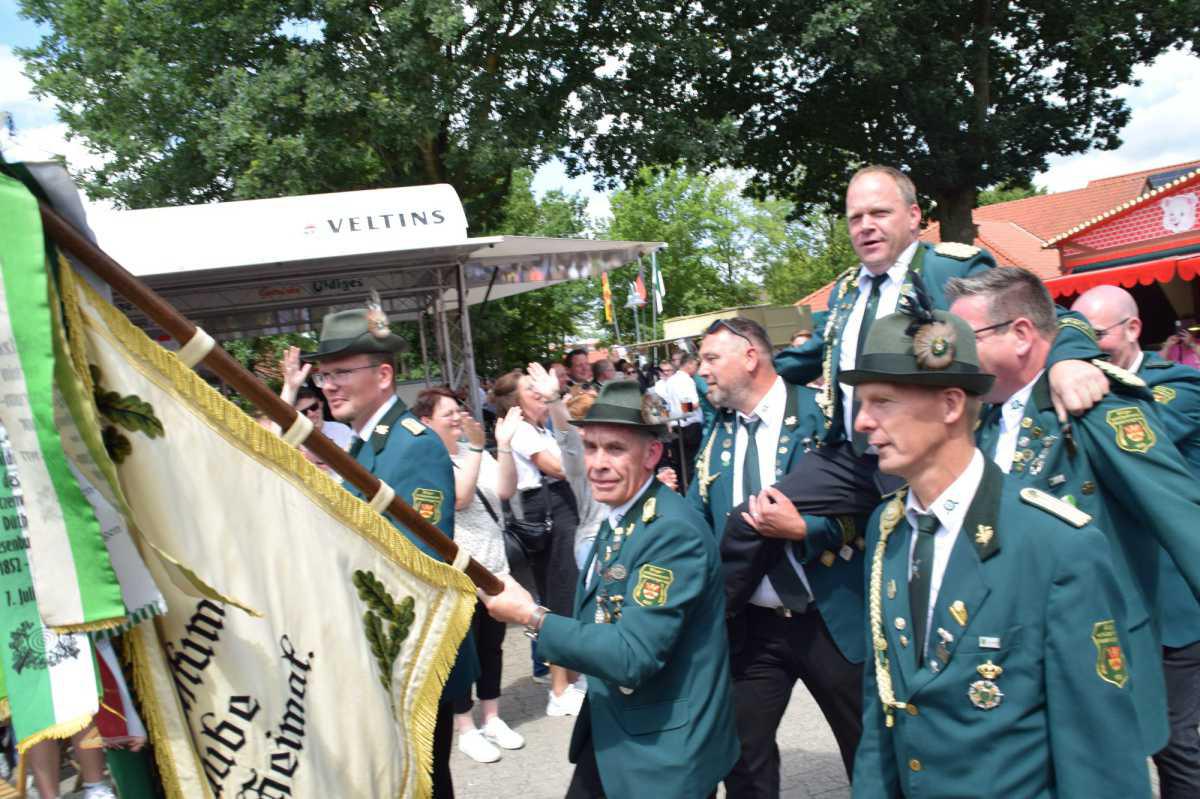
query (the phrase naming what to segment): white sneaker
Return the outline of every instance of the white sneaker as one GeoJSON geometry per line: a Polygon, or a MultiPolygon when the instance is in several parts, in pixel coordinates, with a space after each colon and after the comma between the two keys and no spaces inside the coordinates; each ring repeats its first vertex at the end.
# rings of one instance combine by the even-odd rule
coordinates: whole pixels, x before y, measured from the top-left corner
{"type": "Polygon", "coordinates": [[[546,712],[548,716],[574,716],[579,714],[585,694],[577,689],[574,685],[569,685],[560,696],[556,696],[553,691],[549,691],[549,698],[546,712]]]}
{"type": "Polygon", "coordinates": [[[501,753],[499,749],[486,739],[482,730],[474,729],[466,733],[460,733],[458,737],[458,747],[460,751],[472,759],[480,763],[492,763],[501,759],[501,753]]]}
{"type": "Polygon", "coordinates": [[[518,733],[513,731],[500,717],[496,716],[489,719],[482,728],[483,735],[489,742],[503,749],[514,750],[523,748],[526,740],[518,733]]]}
{"type": "Polygon", "coordinates": [[[117,799],[115,792],[108,783],[104,782],[84,787],[77,795],[81,799],[117,799]]]}

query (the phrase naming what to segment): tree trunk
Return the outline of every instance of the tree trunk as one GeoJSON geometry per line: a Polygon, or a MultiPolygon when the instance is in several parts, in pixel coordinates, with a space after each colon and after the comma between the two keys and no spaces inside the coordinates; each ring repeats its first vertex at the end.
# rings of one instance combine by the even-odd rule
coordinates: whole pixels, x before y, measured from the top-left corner
{"type": "Polygon", "coordinates": [[[936,205],[932,217],[940,223],[940,239],[945,242],[959,242],[973,245],[977,234],[977,228],[973,221],[973,211],[977,198],[977,190],[973,187],[960,189],[935,197],[936,205]]]}

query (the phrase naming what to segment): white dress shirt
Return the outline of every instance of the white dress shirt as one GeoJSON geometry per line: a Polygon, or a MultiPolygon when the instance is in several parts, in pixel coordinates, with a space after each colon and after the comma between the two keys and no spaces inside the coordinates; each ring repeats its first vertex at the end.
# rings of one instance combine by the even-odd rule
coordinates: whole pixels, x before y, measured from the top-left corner
{"type": "Polygon", "coordinates": [[[355,436],[365,442],[369,440],[375,428],[386,414],[398,400],[397,396],[393,395],[390,399],[385,402],[367,421],[359,431],[355,431],[355,436]]]}
{"type": "MultiPolygon", "coordinates": [[[[930,578],[930,594],[926,624],[925,649],[927,653],[930,640],[936,637],[936,632],[932,628],[932,617],[947,565],[968,510],[981,482],[984,469],[984,459],[982,453],[976,449],[966,469],[926,508],[921,507],[915,493],[910,490],[907,496],[906,517],[912,531],[909,556],[909,580],[912,576],[912,558],[917,538],[917,514],[931,512],[937,517],[939,524],[934,541],[934,561],[930,578]]],[[[927,564],[921,564],[920,568],[927,568],[927,564]]]]}
{"type": "MultiPolygon", "coordinates": [[[[606,518],[611,528],[614,532],[622,522],[624,516],[637,501],[649,488],[656,478],[654,474],[650,476],[632,498],[619,506],[610,509],[606,518]]],[[[590,568],[588,578],[589,587],[598,575],[601,567],[601,553],[597,551],[590,568]]]]}
{"type": "MultiPolygon", "coordinates": [[[[776,465],[777,451],[787,404],[787,385],[779,376],[749,416],[738,412],[734,439],[733,502],[734,507],[746,500],[742,470],[748,439],[744,425],[745,421],[762,420],[755,435],[759,460],[760,485],[764,487],[772,485],[776,482],[776,465]]],[[[769,608],[779,607],[783,604],[769,578],[765,576],[749,599],[751,604],[769,608]]],[[[802,566],[795,557],[791,547],[785,547],[786,555],[812,599],[812,591],[802,566]]]]}
{"type": "Polygon", "coordinates": [[[1004,402],[1001,412],[1000,431],[993,460],[1006,474],[1010,472],[1021,428],[1021,423],[1034,386],[1044,373],[1043,369],[1025,386],[1004,402]]]}
{"type": "MultiPolygon", "coordinates": [[[[852,310],[844,325],[840,340],[839,372],[850,370],[855,367],[859,334],[866,305],[869,299],[872,274],[865,266],[861,266],[857,277],[858,295],[852,310]]],[[[900,298],[900,291],[910,263],[916,251],[919,242],[914,242],[902,252],[894,265],[887,270],[887,278],[881,284],[875,319],[881,318],[895,312],[900,298]]],[[[853,387],[840,382],[843,405],[843,415],[847,441],[853,439],[853,387]]]]}

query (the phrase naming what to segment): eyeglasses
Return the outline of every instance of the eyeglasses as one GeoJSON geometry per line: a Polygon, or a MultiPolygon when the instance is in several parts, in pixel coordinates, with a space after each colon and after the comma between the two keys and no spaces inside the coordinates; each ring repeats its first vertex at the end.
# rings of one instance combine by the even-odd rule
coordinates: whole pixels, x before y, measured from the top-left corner
{"type": "Polygon", "coordinates": [[[1011,319],[1005,321],[973,330],[976,339],[979,339],[980,334],[1010,326],[1016,319],[1011,319]]]}
{"type": "Polygon", "coordinates": [[[705,332],[705,335],[713,334],[722,329],[724,329],[736,336],[740,337],[753,347],[754,343],[746,334],[740,331],[729,321],[725,319],[719,319],[711,323],[705,332]]]}
{"type": "Polygon", "coordinates": [[[314,413],[319,414],[321,413],[321,405],[319,402],[305,406],[305,407],[296,409],[299,413],[306,414],[310,414],[314,413]]]}
{"type": "Polygon", "coordinates": [[[1132,317],[1126,317],[1120,321],[1104,328],[1093,328],[1094,334],[1097,340],[1104,338],[1109,332],[1124,325],[1132,319],[1132,317]]]}
{"type": "Polygon", "coordinates": [[[327,386],[342,385],[351,373],[365,369],[372,369],[377,368],[378,364],[369,364],[369,365],[345,369],[339,369],[328,372],[317,372],[312,375],[312,379],[317,388],[323,388],[327,386]]]}

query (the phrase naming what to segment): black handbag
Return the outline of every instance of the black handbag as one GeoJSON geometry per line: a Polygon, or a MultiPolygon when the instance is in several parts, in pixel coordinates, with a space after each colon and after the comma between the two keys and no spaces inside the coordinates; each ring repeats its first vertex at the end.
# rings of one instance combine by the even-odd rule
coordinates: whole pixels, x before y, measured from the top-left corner
{"type": "Polygon", "coordinates": [[[510,573],[516,580],[532,594],[537,595],[536,583],[533,577],[531,558],[531,554],[522,540],[518,538],[514,532],[501,522],[500,518],[483,493],[477,487],[476,495],[489,515],[501,530],[505,547],[505,551],[510,573]]]}
{"type": "Polygon", "coordinates": [[[520,542],[527,554],[535,554],[544,551],[548,546],[553,527],[550,496],[544,480],[541,486],[541,496],[544,506],[544,517],[539,520],[518,518],[513,512],[511,506],[507,501],[503,503],[504,517],[504,529],[506,536],[510,536],[520,542]]]}

